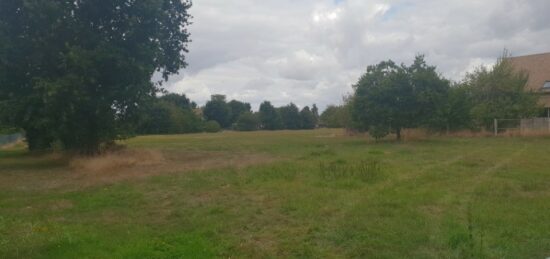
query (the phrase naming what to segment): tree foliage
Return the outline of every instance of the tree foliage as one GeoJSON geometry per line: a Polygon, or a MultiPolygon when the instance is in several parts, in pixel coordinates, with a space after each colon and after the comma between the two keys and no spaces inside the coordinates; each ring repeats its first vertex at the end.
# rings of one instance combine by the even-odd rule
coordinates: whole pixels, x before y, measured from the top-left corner
{"type": "Polygon", "coordinates": [[[301,128],[304,129],[314,129],[317,125],[317,116],[312,112],[308,106],[306,106],[300,111],[301,123],[301,128]]]}
{"type": "Polygon", "coordinates": [[[344,128],[350,126],[350,114],[349,107],[346,105],[334,106],[336,105],[329,105],[323,112],[320,116],[320,125],[330,128],[344,128]]]}
{"type": "Polygon", "coordinates": [[[537,104],[538,96],[531,92],[525,90],[525,86],[528,80],[528,75],[522,72],[514,71],[505,51],[505,53],[492,68],[481,67],[466,76],[465,85],[470,92],[470,97],[473,103],[471,114],[475,126],[479,127],[492,128],[493,123],[493,119],[515,119],[529,117],[536,115],[539,108],[537,104]]]}
{"type": "Polygon", "coordinates": [[[182,105],[183,101],[186,99],[184,95],[168,95],[172,97],[166,98],[166,95],[162,97],[154,99],[147,105],[141,113],[141,117],[139,125],[137,129],[137,133],[142,134],[174,134],[200,132],[203,130],[203,124],[202,120],[194,111],[190,102],[186,105],[182,105]],[[172,98],[176,96],[180,96],[177,98],[172,98]]]}
{"type": "Polygon", "coordinates": [[[53,142],[61,142],[65,148],[79,150],[86,153],[96,153],[102,143],[110,142],[127,133],[129,126],[136,123],[137,112],[144,100],[152,96],[160,89],[160,85],[151,83],[152,73],[159,72],[164,80],[187,65],[184,57],[189,39],[187,27],[190,16],[187,12],[191,5],[189,1],[172,1],[164,0],[142,1],[116,0],[101,2],[87,0],[67,1],[41,0],[5,0],[0,2],[0,67],[0,106],[10,108],[2,109],[6,113],[2,117],[12,125],[24,129],[30,150],[49,148],[53,142]]]}
{"type": "Polygon", "coordinates": [[[213,133],[220,132],[222,128],[221,128],[220,124],[216,121],[210,120],[212,121],[209,121],[205,122],[204,127],[204,131],[209,133],[213,133]]]}
{"type": "Polygon", "coordinates": [[[227,128],[231,126],[231,108],[227,102],[225,95],[212,95],[210,100],[206,103],[203,109],[203,114],[206,120],[210,120],[215,121],[223,128],[227,128]]]}
{"type": "Polygon", "coordinates": [[[438,130],[442,128],[442,121],[445,121],[445,118],[441,116],[442,112],[440,111],[448,101],[450,86],[450,81],[449,81],[438,74],[435,66],[431,66],[426,63],[424,56],[421,55],[416,57],[413,63],[409,67],[405,67],[412,89],[414,108],[412,112],[413,122],[408,125],[418,127],[425,127],[438,130]]]}
{"type": "Polygon", "coordinates": [[[373,127],[378,132],[385,132],[384,128],[395,133],[400,140],[402,129],[423,126],[431,126],[436,125],[438,110],[445,102],[449,86],[449,82],[438,75],[435,67],[427,65],[423,56],[417,56],[411,66],[396,65],[393,61],[384,61],[376,65],[369,66],[366,72],[353,87],[355,92],[350,103],[353,126],[360,131],[367,131],[373,127]]]}
{"type": "Polygon", "coordinates": [[[271,130],[273,130],[282,129],[284,125],[281,117],[277,109],[268,101],[265,101],[260,105],[259,110],[259,116],[260,124],[262,129],[271,130]]]}
{"type": "Polygon", "coordinates": [[[189,110],[197,108],[197,104],[189,99],[187,98],[185,94],[169,93],[163,96],[159,99],[170,103],[171,103],[175,105],[181,109],[185,109],[189,110]]]}
{"type": "Polygon", "coordinates": [[[454,131],[473,128],[472,121],[471,111],[473,103],[471,96],[471,91],[463,84],[456,84],[450,88],[444,102],[437,108],[433,118],[430,121],[431,128],[437,130],[444,130],[448,133],[454,131]]]}
{"type": "Polygon", "coordinates": [[[392,128],[397,134],[399,139],[401,129],[412,124],[414,118],[413,116],[414,102],[411,85],[409,83],[407,74],[405,69],[397,65],[391,61],[386,61],[374,66],[369,66],[366,73],[360,78],[358,83],[354,86],[355,93],[352,103],[352,115],[355,122],[354,126],[361,131],[367,131],[370,127],[385,128],[392,128]]]}
{"type": "Polygon", "coordinates": [[[279,108],[278,108],[283,124],[284,128],[294,130],[303,128],[302,127],[302,119],[300,115],[300,112],[298,108],[295,104],[291,103],[287,105],[279,108]]]}
{"type": "Polygon", "coordinates": [[[318,126],[320,118],[319,110],[317,106],[315,105],[317,104],[313,104],[311,109],[311,113],[312,112],[315,119],[316,125],[317,126],[318,126]]]}
{"type": "Polygon", "coordinates": [[[235,100],[231,100],[228,104],[230,108],[230,112],[231,116],[230,120],[230,124],[232,124],[236,123],[241,115],[241,114],[246,113],[251,113],[251,105],[248,103],[243,102],[235,100]]]}
{"type": "Polygon", "coordinates": [[[235,124],[235,126],[236,130],[241,131],[254,131],[259,129],[259,120],[257,114],[255,114],[249,111],[241,113],[235,124]]]}

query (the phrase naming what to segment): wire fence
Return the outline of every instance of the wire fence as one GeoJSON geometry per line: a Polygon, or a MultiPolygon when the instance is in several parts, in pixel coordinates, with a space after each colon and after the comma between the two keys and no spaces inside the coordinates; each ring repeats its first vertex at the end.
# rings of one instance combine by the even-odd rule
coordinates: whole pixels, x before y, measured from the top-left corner
{"type": "Polygon", "coordinates": [[[23,135],[20,133],[16,133],[14,134],[4,135],[0,135],[0,146],[2,146],[14,143],[18,141],[23,138],[23,135]]]}
{"type": "Polygon", "coordinates": [[[550,118],[528,118],[524,119],[494,119],[494,135],[518,135],[522,136],[537,135],[550,135],[550,118]]]}

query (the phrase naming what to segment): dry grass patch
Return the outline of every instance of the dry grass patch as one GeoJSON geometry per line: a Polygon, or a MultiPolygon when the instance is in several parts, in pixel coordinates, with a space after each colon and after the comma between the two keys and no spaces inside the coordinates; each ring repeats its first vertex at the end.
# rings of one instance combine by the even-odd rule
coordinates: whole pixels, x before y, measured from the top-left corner
{"type": "Polygon", "coordinates": [[[0,187],[11,189],[28,189],[35,190],[68,187],[72,189],[114,183],[119,181],[141,179],[156,175],[171,174],[220,168],[239,168],[274,161],[275,157],[265,154],[258,154],[231,152],[189,151],[150,149],[123,149],[94,157],[66,156],[59,154],[52,154],[27,157],[28,163],[34,163],[38,161],[61,161],[58,166],[41,170],[34,170],[34,168],[27,170],[20,166],[13,168],[0,168],[0,187]]]}
{"type": "Polygon", "coordinates": [[[123,180],[139,179],[156,175],[180,173],[190,171],[196,171],[220,168],[239,168],[251,165],[269,162],[274,160],[274,157],[263,154],[233,153],[225,152],[206,152],[167,150],[133,149],[128,149],[92,158],[77,158],[72,160],[70,164],[71,171],[75,177],[81,180],[81,183],[87,186],[100,184],[117,182],[123,180]]]}
{"type": "Polygon", "coordinates": [[[137,167],[156,165],[160,165],[166,162],[161,151],[157,150],[148,150],[122,150],[94,157],[76,157],[71,160],[69,166],[73,171],[91,173],[98,173],[116,171],[137,167]]]}

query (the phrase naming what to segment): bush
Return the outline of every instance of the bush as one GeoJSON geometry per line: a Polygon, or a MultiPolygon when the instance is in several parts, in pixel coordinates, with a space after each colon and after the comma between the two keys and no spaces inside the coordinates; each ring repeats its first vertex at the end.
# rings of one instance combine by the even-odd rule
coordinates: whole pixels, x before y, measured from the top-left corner
{"type": "Polygon", "coordinates": [[[191,110],[181,108],[173,103],[162,100],[154,100],[150,107],[146,108],[142,115],[141,121],[137,131],[140,134],[175,134],[199,132],[201,131],[202,119],[191,110]]]}
{"type": "Polygon", "coordinates": [[[215,121],[212,120],[210,121],[205,122],[204,127],[204,131],[210,133],[214,133],[219,132],[221,131],[221,127],[219,123],[215,121]]]}
{"type": "Polygon", "coordinates": [[[369,132],[368,130],[369,135],[375,139],[377,141],[387,136],[389,133],[388,127],[383,125],[375,125],[377,126],[373,126],[369,127],[369,132]]]}
{"type": "Polygon", "coordinates": [[[251,131],[258,130],[259,125],[259,121],[258,116],[250,112],[243,112],[239,117],[235,125],[235,129],[239,131],[251,131]]]}
{"type": "Polygon", "coordinates": [[[329,105],[321,115],[320,120],[321,125],[328,128],[344,128],[350,125],[350,113],[348,105],[343,105],[339,106],[329,105]]]}

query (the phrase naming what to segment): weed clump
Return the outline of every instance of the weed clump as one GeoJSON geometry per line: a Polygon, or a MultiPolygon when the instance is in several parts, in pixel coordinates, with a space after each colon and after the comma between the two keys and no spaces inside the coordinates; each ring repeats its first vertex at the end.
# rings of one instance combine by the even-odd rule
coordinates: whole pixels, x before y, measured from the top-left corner
{"type": "Polygon", "coordinates": [[[349,163],[342,159],[338,159],[333,161],[326,163],[328,162],[321,161],[319,165],[319,170],[321,178],[328,180],[334,180],[350,178],[356,178],[363,181],[367,182],[371,182],[377,179],[381,176],[381,163],[377,160],[363,160],[351,163],[349,163]]]}

